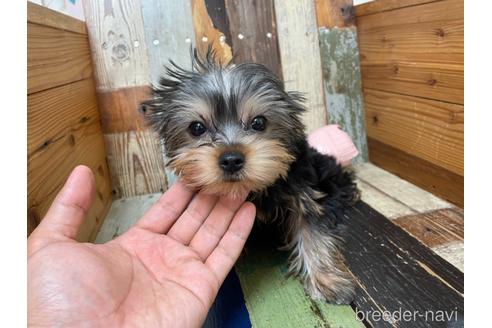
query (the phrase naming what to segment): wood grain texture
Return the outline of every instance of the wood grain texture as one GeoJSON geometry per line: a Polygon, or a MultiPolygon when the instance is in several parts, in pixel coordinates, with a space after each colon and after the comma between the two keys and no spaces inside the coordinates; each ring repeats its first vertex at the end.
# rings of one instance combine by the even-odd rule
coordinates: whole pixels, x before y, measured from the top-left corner
{"type": "Polygon", "coordinates": [[[265,65],[269,69],[278,77],[282,80],[282,70],[280,60],[280,56],[278,44],[274,5],[274,0],[269,0],[257,2],[250,1],[226,0],[226,4],[228,19],[230,23],[230,32],[232,39],[232,47],[234,55],[234,63],[253,62],[265,65]],[[237,36],[243,35],[242,40],[237,36]]]}
{"type": "Polygon", "coordinates": [[[167,187],[163,156],[160,143],[157,136],[150,130],[132,131],[109,134],[105,134],[108,164],[111,169],[111,176],[113,184],[113,196],[116,198],[124,198],[164,191],[167,187]]]}
{"type": "Polygon", "coordinates": [[[439,100],[452,103],[464,104],[464,65],[436,63],[424,63],[396,61],[395,62],[387,61],[385,62],[367,62],[360,66],[364,84],[372,89],[439,100]]]}
{"type": "Polygon", "coordinates": [[[461,176],[464,174],[464,115],[463,106],[436,101],[373,90],[365,88],[364,93],[367,128],[367,135],[371,138],[411,154],[461,176]]]}
{"type": "Polygon", "coordinates": [[[54,198],[75,166],[82,164],[89,166],[95,174],[97,191],[94,204],[90,211],[79,232],[78,239],[85,241],[92,240],[95,236],[111,203],[111,185],[105,157],[105,148],[101,129],[94,84],[92,79],[85,80],[28,95],[28,167],[27,171],[28,187],[28,229],[33,229],[45,214],[54,198]]]}
{"type": "Polygon", "coordinates": [[[170,59],[182,67],[187,69],[191,68],[190,48],[191,42],[195,37],[193,27],[191,1],[157,0],[145,0],[141,5],[148,53],[150,74],[152,83],[158,83],[160,78],[164,72],[164,65],[168,64],[170,59]]]}
{"type": "Polygon", "coordinates": [[[361,61],[361,65],[374,62],[392,62],[396,61],[413,62],[439,63],[463,65],[464,53],[464,33],[463,0],[446,0],[426,4],[372,14],[358,18],[357,23],[361,61]]]}
{"type": "Polygon", "coordinates": [[[339,125],[341,129],[349,134],[359,153],[351,162],[356,163],[368,162],[368,152],[366,134],[366,129],[363,100],[356,29],[348,27],[340,29],[329,29],[323,28],[319,29],[319,35],[324,89],[329,123],[339,125]]]}
{"type": "Polygon", "coordinates": [[[366,317],[369,324],[378,327],[434,327],[446,324],[437,320],[423,317],[426,311],[445,311],[449,313],[456,311],[455,316],[451,317],[449,325],[462,325],[464,309],[463,292],[463,273],[427,248],[415,239],[364,203],[360,202],[346,214],[349,233],[346,236],[345,250],[348,267],[356,279],[358,286],[354,303],[357,309],[365,313],[377,311],[388,311],[392,313],[400,311],[417,311],[423,315],[408,321],[402,320],[386,321],[376,320],[372,317],[366,317]]]}
{"type": "Polygon", "coordinates": [[[195,45],[200,54],[205,54],[210,46],[215,50],[217,60],[223,64],[229,63],[232,59],[232,51],[230,45],[231,40],[228,40],[223,31],[218,30],[214,25],[212,20],[209,15],[205,1],[206,0],[191,0],[192,8],[193,21],[196,43],[195,45]]]}
{"type": "Polygon", "coordinates": [[[90,77],[92,73],[89,43],[86,35],[71,32],[28,22],[27,27],[27,90],[28,94],[44,90],[73,82],[82,80],[90,77]]]}
{"type": "Polygon", "coordinates": [[[316,22],[316,14],[314,1],[310,0],[275,0],[275,10],[282,67],[282,72],[286,89],[304,92],[307,99],[306,105],[309,111],[302,116],[308,132],[327,124],[327,119],[323,90],[318,33],[316,22]]]}
{"type": "Polygon", "coordinates": [[[463,213],[461,213],[452,209],[443,209],[435,211],[420,214],[401,217],[392,221],[402,228],[419,241],[430,248],[458,241],[464,242],[464,220],[463,213]]]}
{"type": "Polygon", "coordinates": [[[353,26],[355,23],[355,13],[353,5],[353,0],[315,0],[316,6],[316,11],[317,23],[318,27],[334,28],[337,27],[337,28],[353,26]]]}
{"type": "MultiPolygon", "coordinates": [[[[374,188],[386,196],[410,209],[414,213],[422,213],[451,207],[451,204],[416,186],[370,163],[365,163],[354,166],[357,179],[374,188]]],[[[374,201],[368,199],[368,204],[372,207],[379,211],[386,205],[382,203],[380,208],[374,201]]],[[[393,218],[405,215],[403,212],[392,217],[393,218]]]]}
{"type": "Polygon", "coordinates": [[[139,0],[111,0],[103,1],[89,0],[83,2],[95,70],[97,89],[106,91],[126,87],[148,85],[150,81],[149,63],[146,46],[146,41],[141,10],[141,4],[139,0]]]}
{"type": "Polygon", "coordinates": [[[437,254],[456,267],[461,271],[464,272],[464,242],[452,242],[434,247],[431,249],[437,254]]]}
{"type": "Polygon", "coordinates": [[[370,161],[382,168],[440,197],[461,207],[464,207],[464,177],[444,169],[430,162],[421,159],[413,155],[390,146],[372,138],[368,138],[368,143],[370,151],[370,161]]]}
{"type": "Polygon", "coordinates": [[[440,1],[442,0],[379,0],[377,1],[373,1],[358,5],[354,7],[356,16],[360,16],[372,14],[402,8],[433,2],[440,1]]]}
{"type": "Polygon", "coordinates": [[[149,127],[145,121],[142,114],[139,109],[141,102],[150,98],[151,94],[151,90],[149,86],[143,86],[139,87],[123,88],[114,91],[100,91],[98,94],[99,107],[102,108],[101,117],[102,127],[106,134],[131,131],[140,131],[149,129],[149,127]]]}
{"type": "Polygon", "coordinates": [[[27,0],[27,21],[35,24],[47,26],[60,30],[63,30],[86,35],[87,33],[86,27],[84,22],[56,11],[47,8],[31,2],[27,0]]]}

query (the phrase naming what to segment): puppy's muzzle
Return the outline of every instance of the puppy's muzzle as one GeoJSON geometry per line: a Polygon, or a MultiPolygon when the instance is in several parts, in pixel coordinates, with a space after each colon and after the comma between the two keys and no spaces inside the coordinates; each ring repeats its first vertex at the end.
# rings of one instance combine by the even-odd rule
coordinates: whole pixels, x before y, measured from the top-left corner
{"type": "Polygon", "coordinates": [[[219,158],[219,165],[224,172],[229,173],[233,173],[237,172],[243,168],[245,162],[245,158],[243,154],[239,152],[235,151],[230,151],[222,154],[219,158]]]}

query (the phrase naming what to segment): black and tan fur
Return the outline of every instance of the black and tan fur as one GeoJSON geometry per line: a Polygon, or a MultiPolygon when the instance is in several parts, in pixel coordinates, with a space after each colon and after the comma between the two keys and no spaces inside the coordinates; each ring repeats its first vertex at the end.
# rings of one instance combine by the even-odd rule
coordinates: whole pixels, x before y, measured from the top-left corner
{"type": "Polygon", "coordinates": [[[344,210],[356,200],[358,195],[351,173],[344,170],[333,157],[322,155],[308,145],[300,116],[305,110],[302,96],[294,92],[286,92],[282,83],[261,64],[247,64],[219,66],[215,61],[213,52],[209,51],[203,60],[195,52],[193,58],[193,70],[189,71],[171,63],[159,85],[154,87],[153,98],[143,103],[147,118],[162,138],[169,161],[168,165],[191,187],[215,194],[239,195],[250,192],[249,199],[255,203],[258,212],[257,219],[263,223],[277,225],[280,229],[285,249],[291,250],[290,270],[301,278],[307,291],[312,297],[338,303],[349,303],[353,297],[353,283],[343,263],[343,257],[340,252],[340,232],[344,210]],[[218,163],[222,155],[227,152],[241,153],[244,158],[244,165],[238,172],[225,172],[218,163]],[[207,129],[202,135],[196,136],[190,133],[190,126],[200,121],[207,129]],[[267,120],[262,131],[253,130],[251,123],[255,117],[263,117],[267,120]]]}

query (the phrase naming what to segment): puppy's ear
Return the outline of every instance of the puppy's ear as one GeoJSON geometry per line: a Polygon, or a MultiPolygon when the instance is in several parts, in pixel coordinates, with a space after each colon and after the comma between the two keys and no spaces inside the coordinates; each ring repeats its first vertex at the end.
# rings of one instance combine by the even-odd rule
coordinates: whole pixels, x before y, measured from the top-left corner
{"type": "Polygon", "coordinates": [[[165,137],[168,124],[172,115],[178,110],[178,101],[184,83],[192,79],[197,73],[183,68],[172,61],[171,60],[169,65],[165,67],[165,75],[160,79],[158,84],[152,86],[152,98],[141,103],[139,110],[144,116],[147,122],[163,137],[165,137]]]}
{"type": "Polygon", "coordinates": [[[308,110],[306,108],[304,105],[305,101],[306,103],[306,98],[304,93],[296,91],[289,91],[287,92],[286,92],[290,101],[291,107],[295,108],[296,109],[298,113],[302,113],[308,110]]]}

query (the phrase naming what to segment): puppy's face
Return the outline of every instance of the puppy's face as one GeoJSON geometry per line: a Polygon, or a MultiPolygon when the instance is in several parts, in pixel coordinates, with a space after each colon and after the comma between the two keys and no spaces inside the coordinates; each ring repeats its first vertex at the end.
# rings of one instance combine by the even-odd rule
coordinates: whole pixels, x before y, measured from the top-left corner
{"type": "Polygon", "coordinates": [[[304,129],[299,116],[304,109],[300,103],[302,99],[299,95],[285,92],[282,83],[263,66],[256,64],[242,64],[235,67],[222,68],[215,65],[213,55],[209,54],[203,62],[196,57],[194,61],[194,71],[187,71],[175,66],[167,69],[167,77],[162,78],[159,86],[154,89],[154,98],[144,103],[147,117],[163,139],[170,166],[190,187],[216,194],[228,194],[237,196],[249,191],[259,191],[272,184],[279,178],[286,176],[290,165],[296,155],[297,145],[304,137],[304,129]]]}

